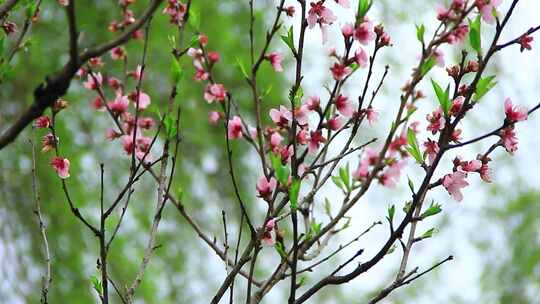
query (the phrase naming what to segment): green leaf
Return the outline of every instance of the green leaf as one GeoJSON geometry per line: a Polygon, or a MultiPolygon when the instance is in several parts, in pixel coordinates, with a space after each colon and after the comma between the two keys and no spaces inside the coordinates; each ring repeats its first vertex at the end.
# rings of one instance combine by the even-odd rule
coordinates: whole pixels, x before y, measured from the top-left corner
{"type": "Polygon", "coordinates": [[[289,92],[289,99],[294,106],[295,108],[299,106],[300,106],[302,98],[303,98],[304,94],[303,90],[301,86],[299,86],[295,91],[295,87],[291,88],[291,89],[289,92]]]}
{"type": "Polygon", "coordinates": [[[479,14],[475,19],[474,21],[469,21],[469,29],[470,27],[469,35],[469,39],[471,46],[478,54],[482,54],[481,41],[481,18],[479,14]]]}
{"type": "Polygon", "coordinates": [[[249,77],[242,61],[239,57],[236,57],[236,64],[239,69],[244,77],[249,79],[249,77]]]}
{"type": "Polygon", "coordinates": [[[274,246],[276,250],[282,258],[286,258],[287,256],[287,254],[283,244],[282,243],[276,242],[274,246]]]}
{"type": "Polygon", "coordinates": [[[271,92],[273,87],[271,84],[263,93],[261,96],[261,97],[265,97],[269,95],[271,92]]]}
{"type": "Polygon", "coordinates": [[[92,275],[91,277],[90,275],[90,280],[95,291],[101,296],[103,293],[102,285],[101,282],[96,276],[92,275]]]}
{"type": "Polygon", "coordinates": [[[439,84],[432,79],[431,81],[438,100],[441,107],[446,117],[447,117],[451,107],[451,101],[449,96],[449,92],[450,88],[451,87],[447,86],[446,90],[443,91],[443,90],[439,84]]]}
{"type": "Polygon", "coordinates": [[[430,238],[434,235],[433,234],[437,232],[435,228],[432,228],[428,230],[429,231],[424,232],[420,238],[423,239],[430,238]]]}
{"type": "Polygon", "coordinates": [[[289,47],[293,54],[297,53],[296,52],[294,44],[294,40],[293,27],[291,26],[287,32],[287,35],[281,35],[281,38],[284,43],[289,47]]]}
{"type": "Polygon", "coordinates": [[[324,209],[325,209],[325,213],[330,217],[331,217],[331,204],[329,200],[327,199],[329,198],[325,198],[324,209]]]}
{"type": "Polygon", "coordinates": [[[199,41],[199,37],[196,35],[192,36],[192,37],[189,44],[190,47],[193,47],[197,45],[199,41]]]}
{"type": "Polygon", "coordinates": [[[435,66],[436,62],[436,58],[433,56],[431,56],[421,64],[420,69],[420,75],[423,76],[424,76],[435,66]]]}
{"type": "Polygon", "coordinates": [[[306,281],[306,277],[302,276],[297,283],[298,288],[299,287],[303,287],[301,286],[305,285],[306,281]]]}
{"type": "Polygon", "coordinates": [[[423,219],[427,218],[427,217],[435,215],[441,212],[442,210],[441,205],[432,201],[430,206],[426,211],[422,213],[420,217],[423,219]]]}
{"type": "Polygon", "coordinates": [[[173,57],[172,59],[171,70],[171,78],[174,86],[177,86],[181,80],[183,76],[183,70],[179,62],[176,58],[173,57]]]}
{"type": "Polygon", "coordinates": [[[424,24],[420,24],[422,25],[415,25],[416,27],[416,36],[419,42],[423,43],[424,42],[425,28],[424,24]]]}
{"type": "Polygon", "coordinates": [[[346,188],[348,189],[346,190],[350,190],[350,180],[349,167],[347,163],[347,166],[343,167],[342,166],[339,170],[339,173],[341,180],[346,188]]]}
{"type": "Polygon", "coordinates": [[[496,77],[495,75],[491,75],[493,76],[488,76],[480,79],[478,82],[476,86],[475,94],[473,97],[473,101],[477,102],[494,87],[498,83],[493,81],[496,77]]]}
{"type": "Polygon", "coordinates": [[[290,172],[289,168],[286,166],[282,165],[280,157],[272,153],[270,156],[273,168],[274,168],[275,174],[278,181],[283,185],[287,185],[290,172]]]}
{"type": "Polygon", "coordinates": [[[169,138],[172,138],[176,136],[177,132],[177,128],[175,120],[171,115],[166,115],[164,121],[164,125],[166,133],[169,138]]]}
{"type": "Polygon", "coordinates": [[[175,49],[176,47],[176,36],[172,35],[167,35],[170,46],[171,49],[175,49]]]}
{"type": "Polygon", "coordinates": [[[289,197],[291,204],[291,208],[292,210],[296,210],[298,206],[298,198],[301,185],[301,181],[300,180],[295,178],[294,180],[293,178],[289,191],[289,197]]]}
{"type": "Polygon", "coordinates": [[[33,18],[31,17],[35,16],[38,7],[37,5],[37,1],[33,1],[27,5],[26,10],[26,16],[29,18],[33,18]]]}
{"type": "Polygon", "coordinates": [[[192,6],[189,11],[189,20],[188,22],[197,32],[199,28],[201,23],[199,10],[192,6]]]}
{"type": "Polygon", "coordinates": [[[395,205],[393,205],[389,208],[388,209],[388,218],[390,222],[393,222],[393,220],[395,213],[395,205]]]}
{"type": "Polygon", "coordinates": [[[413,181],[407,176],[408,181],[408,185],[412,193],[415,193],[414,187],[415,189],[413,181]]]}
{"type": "Polygon", "coordinates": [[[322,223],[312,223],[311,228],[311,229],[314,233],[315,234],[319,234],[321,230],[322,226],[322,223]]]}
{"type": "Polygon", "coordinates": [[[408,145],[406,149],[409,153],[419,164],[423,164],[424,162],[422,154],[419,148],[418,143],[415,132],[411,129],[409,128],[407,131],[407,137],[408,145]]]}
{"type": "Polygon", "coordinates": [[[336,176],[331,176],[332,180],[336,186],[340,188],[341,190],[345,191],[346,189],[344,185],[343,184],[343,183],[340,178],[336,176]]]}
{"type": "Polygon", "coordinates": [[[412,202],[409,201],[407,202],[406,203],[402,210],[403,210],[404,213],[408,213],[409,212],[412,205],[412,202]]]}
{"type": "Polygon", "coordinates": [[[357,18],[357,24],[358,24],[362,21],[363,21],[365,16],[369,10],[372,4],[372,1],[370,0],[360,0],[358,5],[357,18]]]}

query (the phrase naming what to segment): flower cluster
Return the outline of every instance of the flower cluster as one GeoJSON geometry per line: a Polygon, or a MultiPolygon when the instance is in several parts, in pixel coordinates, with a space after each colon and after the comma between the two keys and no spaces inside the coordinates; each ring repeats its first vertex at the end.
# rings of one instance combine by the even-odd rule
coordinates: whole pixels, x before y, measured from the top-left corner
{"type": "MultiPolygon", "coordinates": [[[[151,161],[152,157],[150,151],[152,139],[144,134],[153,128],[156,124],[153,118],[147,116],[143,116],[151,103],[151,99],[149,95],[140,89],[128,92],[126,85],[118,78],[111,75],[105,77],[99,72],[92,70],[82,69],[78,72],[78,76],[82,79],[87,78],[82,84],[86,89],[97,93],[91,104],[94,109],[98,111],[106,111],[111,115],[115,123],[114,128],[107,129],[106,134],[106,138],[111,141],[120,138],[124,152],[128,155],[134,153],[137,158],[146,162],[151,161]],[[109,91],[114,97],[108,100],[106,96],[109,91]]],[[[128,72],[126,76],[138,85],[142,79],[144,73],[141,66],[137,66],[135,70],[128,72]]],[[[101,58],[93,58],[90,62],[92,67],[96,69],[102,68],[104,64],[101,58]]],[[[116,59],[112,54],[119,51],[112,49],[111,58],[116,59]]],[[[127,56],[125,53],[121,56],[127,56]]]]}
{"type": "Polygon", "coordinates": [[[59,139],[56,135],[54,122],[57,114],[68,106],[68,102],[62,99],[57,99],[51,107],[52,116],[51,117],[44,115],[35,119],[34,126],[39,129],[47,129],[50,131],[44,135],[41,140],[42,146],[41,152],[45,153],[52,150],[56,151],[56,155],[51,158],[50,164],[57,173],[60,178],[65,179],[70,176],[69,170],[70,166],[70,162],[67,158],[61,157],[58,153],[58,145],[59,139]]]}

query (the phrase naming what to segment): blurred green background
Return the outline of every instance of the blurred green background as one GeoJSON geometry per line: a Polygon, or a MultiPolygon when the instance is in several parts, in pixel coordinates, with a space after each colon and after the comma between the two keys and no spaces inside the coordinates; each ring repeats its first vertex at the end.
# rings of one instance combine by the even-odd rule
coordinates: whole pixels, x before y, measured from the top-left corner
{"type": "MultiPolygon", "coordinates": [[[[479,197],[489,206],[474,210],[469,214],[476,222],[464,241],[473,244],[471,255],[480,256],[483,263],[473,270],[479,273],[476,285],[477,300],[483,303],[536,303],[540,293],[538,218],[540,212],[538,187],[523,186],[518,178],[508,185],[518,190],[510,193],[493,186],[481,185],[489,190],[488,195],[479,197]],[[496,232],[479,229],[484,223],[501,228],[496,232]]],[[[193,72],[189,57],[181,61],[187,72],[181,84],[177,102],[182,106],[180,155],[172,190],[177,194],[182,193],[186,206],[208,234],[222,238],[221,210],[225,210],[231,225],[239,220],[225,161],[223,129],[207,124],[208,111],[212,109],[202,98],[203,85],[190,80],[193,72]]],[[[0,303],[38,303],[43,264],[43,247],[37,221],[33,213],[34,203],[31,190],[31,151],[28,139],[33,136],[29,127],[14,143],[0,152],[0,303]]],[[[71,178],[67,181],[74,201],[83,214],[96,222],[99,210],[99,163],[105,163],[105,198],[109,203],[126,181],[129,163],[119,143],[105,140],[105,130],[113,125],[109,117],[90,106],[94,96],[74,80],[66,97],[71,106],[60,114],[57,126],[62,152],[71,160],[71,178]]],[[[97,239],[71,215],[60,187],[60,182],[48,163],[50,154],[37,153],[37,173],[42,204],[53,260],[53,280],[50,295],[50,303],[93,303],[97,300],[88,278],[97,274],[96,261],[98,254],[97,239]]],[[[207,261],[212,256],[172,206],[167,205],[157,242],[162,245],[157,251],[136,294],[143,303],[202,303],[215,289],[214,283],[223,275],[224,265],[207,261]]],[[[24,49],[17,54],[9,67],[5,66],[0,93],[0,129],[4,129],[24,107],[31,103],[33,90],[48,74],[60,68],[67,60],[67,29],[65,12],[55,1],[43,1],[39,22],[33,25],[24,49]]],[[[253,107],[250,93],[235,63],[238,58],[245,63],[249,63],[248,1],[230,0],[194,0],[194,8],[201,13],[201,31],[208,35],[210,50],[219,50],[222,59],[215,70],[217,76],[233,94],[245,114],[253,107]]],[[[137,186],[124,224],[111,248],[109,270],[114,281],[121,287],[131,283],[144,250],[155,204],[155,182],[144,177],[137,186]]],[[[171,84],[169,78],[171,58],[168,36],[176,34],[159,8],[152,23],[147,68],[143,88],[161,108],[165,105],[171,84]]],[[[77,16],[82,48],[104,42],[115,35],[105,30],[111,20],[121,18],[116,1],[77,1],[77,16]]],[[[376,13],[386,24],[390,34],[413,36],[414,12],[429,11],[436,1],[420,0],[399,4],[388,0],[377,3],[376,13]]],[[[437,271],[428,279],[423,279],[390,297],[388,303],[428,303],[425,298],[440,291],[449,280],[437,271]]],[[[289,85],[285,74],[275,74],[268,64],[264,64],[259,77],[260,90],[271,88],[263,103],[263,119],[269,108],[283,102],[289,85]]],[[[254,159],[244,143],[234,143],[235,158],[243,196],[255,214],[252,184],[258,173],[252,172],[254,159]]],[[[354,303],[366,297],[346,288],[332,288],[331,292],[323,294],[312,303],[354,303]]],[[[256,37],[260,45],[276,1],[259,1],[256,12],[256,37]]],[[[142,41],[132,41],[126,45],[129,69],[133,70],[141,60],[142,41]]],[[[112,61],[108,54],[103,56],[108,73],[121,78],[123,70],[122,63],[112,61]]],[[[386,59],[398,73],[406,74],[410,68],[402,63],[399,57],[386,55],[386,59]]],[[[452,288],[446,303],[469,303],[469,297],[452,288]]],[[[8,19],[22,26],[25,8],[20,7],[8,19]]],[[[510,162],[506,168],[512,176],[519,176],[519,167],[510,162]]],[[[392,273],[379,274],[380,286],[390,281],[392,273]]],[[[148,1],[137,1],[133,8],[137,16],[148,1]]],[[[446,214],[438,229],[444,230],[452,219],[446,214]]],[[[13,43],[13,36],[4,41],[4,55],[13,43]]],[[[37,129],[33,135],[38,144],[43,132],[37,129]]],[[[453,248],[439,237],[440,248],[453,248]]],[[[428,255],[424,261],[427,266],[434,258],[428,255]]],[[[277,39],[270,48],[282,47],[277,39]]],[[[243,288],[245,281],[238,278],[239,285],[243,288]]],[[[189,32],[185,37],[188,42],[193,33],[189,32]]],[[[115,213],[110,225],[119,217],[115,213]]],[[[132,79],[128,87],[135,87],[132,79]]]]}

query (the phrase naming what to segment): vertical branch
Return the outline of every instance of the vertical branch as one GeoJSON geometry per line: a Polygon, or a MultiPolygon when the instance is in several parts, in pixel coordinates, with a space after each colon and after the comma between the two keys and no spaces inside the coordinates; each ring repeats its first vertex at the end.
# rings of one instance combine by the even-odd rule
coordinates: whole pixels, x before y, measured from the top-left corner
{"type": "Polygon", "coordinates": [[[46,269],[45,274],[42,279],[41,299],[40,302],[42,304],[48,304],[48,293],[52,279],[51,272],[51,262],[50,251],[47,237],[46,232],[46,227],[43,221],[41,210],[41,205],[37,182],[36,171],[36,161],[35,146],[32,138],[34,134],[32,131],[32,136],[29,140],[32,150],[32,188],[34,196],[35,203],[34,212],[38,220],[39,224],[40,233],[43,240],[45,251],[45,257],[46,269]]]}
{"type": "MultiPolygon", "coordinates": [[[[293,118],[291,132],[289,136],[292,141],[293,147],[293,153],[291,161],[291,174],[294,178],[298,178],[298,162],[297,151],[296,134],[297,124],[295,112],[294,97],[300,88],[302,77],[302,67],[305,32],[307,27],[306,14],[306,0],[298,0],[301,6],[301,23],[298,50],[296,54],[296,70],[295,83],[292,89],[291,108],[293,118]]],[[[297,284],[296,284],[298,256],[298,223],[297,212],[296,207],[291,209],[291,217],[293,228],[293,243],[291,268],[292,274],[291,276],[290,291],[288,302],[290,304],[294,303],[297,284]]]]}
{"type": "Polygon", "coordinates": [[[104,192],[104,165],[102,162],[100,165],[100,221],[100,232],[99,236],[100,248],[100,265],[102,286],[103,290],[102,299],[103,304],[109,304],[108,289],[108,281],[109,283],[107,272],[107,249],[105,240],[106,236],[105,231],[105,226],[106,218],[104,215],[104,198],[103,200],[104,192]]]}

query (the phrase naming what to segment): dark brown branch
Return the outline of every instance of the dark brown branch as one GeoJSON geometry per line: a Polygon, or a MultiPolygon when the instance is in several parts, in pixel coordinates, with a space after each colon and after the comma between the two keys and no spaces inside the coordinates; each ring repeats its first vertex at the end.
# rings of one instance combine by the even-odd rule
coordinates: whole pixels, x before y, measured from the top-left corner
{"type": "Polygon", "coordinates": [[[402,279],[404,280],[398,280],[393,283],[389,286],[380,291],[374,298],[369,301],[369,304],[374,304],[385,298],[387,296],[393,291],[402,286],[409,284],[427,273],[432,271],[443,264],[449,261],[453,260],[453,256],[448,256],[448,257],[422,272],[412,276],[417,271],[417,267],[402,279]]]}
{"type": "Polygon", "coordinates": [[[20,114],[13,124],[6,129],[0,136],[0,150],[15,140],[18,135],[35,119],[38,117],[60,97],[66,93],[70,85],[72,79],[79,68],[88,60],[93,57],[98,57],[117,46],[126,43],[132,36],[135,31],[141,28],[154,13],[159,5],[164,0],[153,0],[140,18],[127,29],[119,36],[113,40],[104,44],[88,50],[78,56],[78,62],[74,63],[71,60],[67,63],[58,71],[47,76],[44,82],[37,87],[34,92],[34,102],[20,114]]]}

